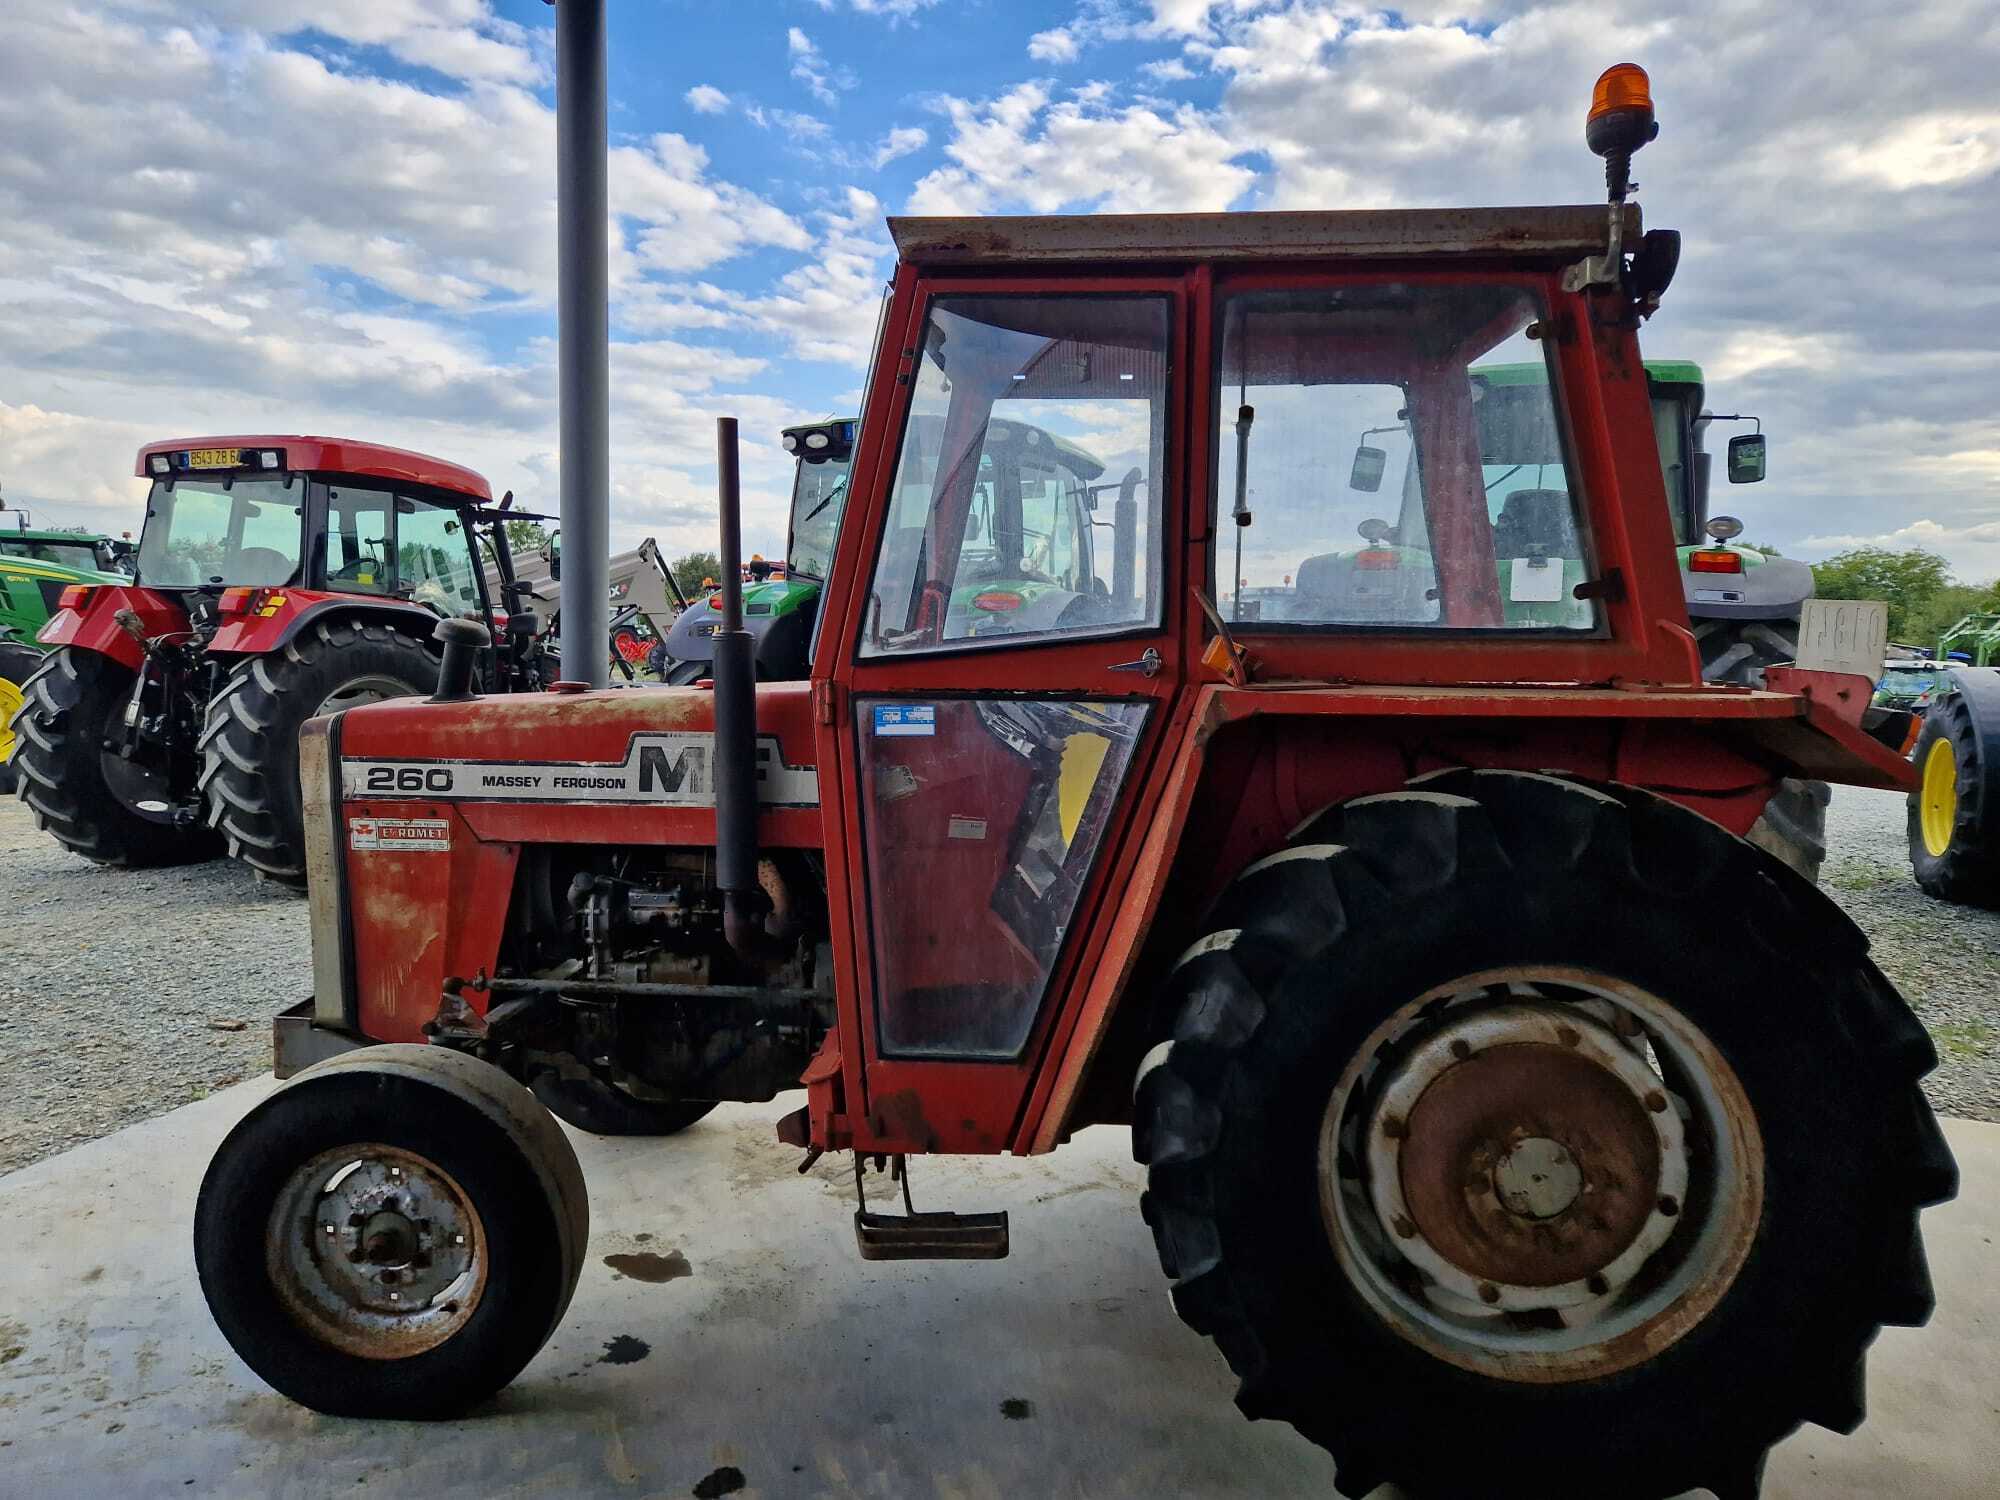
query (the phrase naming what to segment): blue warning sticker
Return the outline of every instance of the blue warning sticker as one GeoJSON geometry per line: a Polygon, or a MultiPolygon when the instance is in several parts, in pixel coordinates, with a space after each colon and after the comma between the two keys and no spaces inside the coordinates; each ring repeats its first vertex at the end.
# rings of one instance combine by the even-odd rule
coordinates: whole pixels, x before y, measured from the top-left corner
{"type": "Polygon", "coordinates": [[[884,704],[873,707],[874,734],[879,737],[914,736],[934,736],[936,726],[936,710],[934,705],[884,704]]]}

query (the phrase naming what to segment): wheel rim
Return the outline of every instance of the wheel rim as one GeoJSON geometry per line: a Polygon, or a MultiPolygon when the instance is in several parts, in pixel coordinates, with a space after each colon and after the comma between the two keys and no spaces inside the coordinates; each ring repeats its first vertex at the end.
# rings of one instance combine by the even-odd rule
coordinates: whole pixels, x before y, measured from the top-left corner
{"type": "Polygon", "coordinates": [[[1528,966],[1471,975],[1425,994],[1378,1027],[1345,1070],[1322,1117],[1318,1158],[1322,1218],[1343,1272],[1375,1313],[1400,1337],[1462,1368],[1515,1381],[1552,1383],[1604,1376],[1651,1358],[1703,1321],[1735,1279],[1757,1230],[1763,1202],[1762,1138],[1739,1079],[1703,1033],[1661,997],[1605,975],[1554,966],[1528,966]]]}
{"type": "Polygon", "coordinates": [[[1950,850],[1957,816],[1957,769],[1952,743],[1948,738],[1938,737],[1925,756],[1920,789],[1920,830],[1927,852],[1934,857],[1941,857],[1950,850]]]}
{"type": "Polygon", "coordinates": [[[316,717],[363,705],[411,695],[419,690],[409,684],[391,677],[375,675],[354,678],[342,684],[326,696],[315,711],[316,717]]]}
{"type": "Polygon", "coordinates": [[[0,678],[0,765],[11,761],[15,739],[12,727],[13,718],[21,707],[24,700],[17,683],[5,678],[0,678]]]}
{"type": "Polygon", "coordinates": [[[408,1358],[436,1347],[455,1335],[473,1315],[486,1285],[490,1259],[482,1220],[459,1184],[433,1161],[399,1148],[372,1143],[348,1145],[321,1153],[292,1173],[277,1196],[267,1228],[266,1266],[281,1305],[313,1337],[346,1353],[373,1359],[408,1358]]]}

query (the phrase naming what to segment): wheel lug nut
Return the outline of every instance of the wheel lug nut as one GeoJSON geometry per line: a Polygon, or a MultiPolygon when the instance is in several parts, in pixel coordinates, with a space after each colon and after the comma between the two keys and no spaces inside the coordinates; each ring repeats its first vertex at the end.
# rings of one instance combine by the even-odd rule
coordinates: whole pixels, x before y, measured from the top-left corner
{"type": "Polygon", "coordinates": [[[1471,1045],[1462,1038],[1452,1040],[1450,1049],[1454,1057],[1461,1061],[1467,1060],[1473,1055],[1471,1045]]]}
{"type": "Polygon", "coordinates": [[[1410,1219],[1403,1215],[1396,1215],[1392,1222],[1392,1226],[1396,1234],[1402,1238],[1413,1238],[1416,1233],[1416,1227],[1410,1219]]]}
{"type": "Polygon", "coordinates": [[[1381,1127],[1383,1135],[1390,1140],[1403,1140],[1407,1135],[1407,1125],[1401,1117],[1391,1115],[1383,1118],[1381,1127]]]}
{"type": "Polygon", "coordinates": [[[1497,1303],[1500,1299],[1501,1294],[1499,1288],[1491,1283],[1482,1283],[1479,1288],[1479,1295],[1481,1300],[1489,1304],[1497,1303]]]}
{"type": "Polygon", "coordinates": [[[1573,1048],[1580,1044],[1580,1034],[1572,1027],[1564,1025],[1558,1027],[1557,1037],[1562,1046],[1573,1048]]]}
{"type": "Polygon", "coordinates": [[[1592,1294],[1600,1296],[1605,1295],[1609,1290],[1609,1284],[1606,1278],[1600,1274],[1592,1274],[1586,1281],[1587,1288],[1592,1294]]]}
{"type": "Polygon", "coordinates": [[[1661,1214],[1670,1217],[1678,1215],[1680,1208],[1678,1200],[1671,1196],[1662,1196],[1658,1201],[1658,1209],[1661,1214]]]}
{"type": "Polygon", "coordinates": [[[1665,1112],[1668,1102],[1664,1093],[1658,1090],[1652,1090],[1645,1095],[1643,1102],[1648,1110],[1655,1113],[1665,1112]]]}

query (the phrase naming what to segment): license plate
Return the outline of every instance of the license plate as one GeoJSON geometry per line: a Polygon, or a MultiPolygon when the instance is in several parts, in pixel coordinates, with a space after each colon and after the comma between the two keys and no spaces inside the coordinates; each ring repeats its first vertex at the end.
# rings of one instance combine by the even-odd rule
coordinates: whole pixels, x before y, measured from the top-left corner
{"type": "Polygon", "coordinates": [[[233,448],[220,448],[196,449],[188,451],[187,467],[191,469],[221,469],[239,467],[241,463],[242,449],[233,448]]]}

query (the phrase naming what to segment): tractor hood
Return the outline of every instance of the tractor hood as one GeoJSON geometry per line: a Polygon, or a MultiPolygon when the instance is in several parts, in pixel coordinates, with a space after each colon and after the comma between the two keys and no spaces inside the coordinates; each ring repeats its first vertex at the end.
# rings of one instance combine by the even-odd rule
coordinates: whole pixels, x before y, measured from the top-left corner
{"type": "Polygon", "coordinates": [[[1694,618],[1747,619],[1797,619],[1804,601],[1814,595],[1814,584],[1810,566],[1796,559],[1766,555],[1750,547],[1708,545],[1679,547],[1677,553],[1688,613],[1694,618]],[[1690,554],[1697,552],[1729,551],[1741,561],[1738,573],[1689,571],[1690,554]]]}
{"type": "MultiPolygon", "coordinates": [[[[446,704],[406,698],[354,709],[338,717],[338,793],[345,802],[416,796],[440,802],[519,807],[560,804],[569,811],[592,806],[713,808],[714,694],[689,686],[490,696],[446,704]]],[[[770,808],[816,807],[819,800],[808,683],[762,684],[757,691],[758,781],[763,803],[770,808]]]]}

